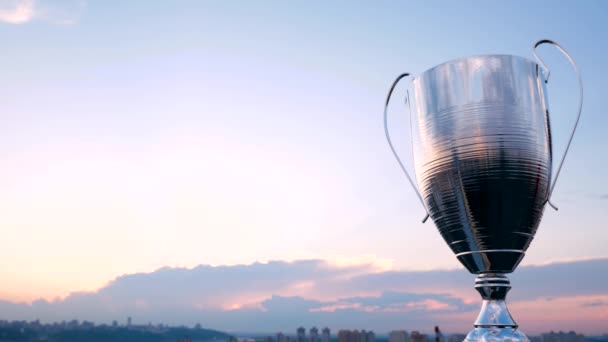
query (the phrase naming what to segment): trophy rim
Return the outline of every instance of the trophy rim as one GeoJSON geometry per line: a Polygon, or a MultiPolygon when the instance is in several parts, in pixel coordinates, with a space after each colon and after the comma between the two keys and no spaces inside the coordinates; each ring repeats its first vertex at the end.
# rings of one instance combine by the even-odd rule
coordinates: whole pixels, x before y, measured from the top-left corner
{"type": "Polygon", "coordinates": [[[479,58],[502,57],[508,57],[518,59],[530,64],[534,65],[538,68],[538,63],[529,58],[517,55],[505,54],[479,54],[475,55],[472,55],[464,57],[455,58],[439,64],[427,69],[420,73],[416,76],[412,78],[413,83],[414,82],[435,70],[444,67],[448,65],[455,64],[464,61],[468,59],[479,58]]]}

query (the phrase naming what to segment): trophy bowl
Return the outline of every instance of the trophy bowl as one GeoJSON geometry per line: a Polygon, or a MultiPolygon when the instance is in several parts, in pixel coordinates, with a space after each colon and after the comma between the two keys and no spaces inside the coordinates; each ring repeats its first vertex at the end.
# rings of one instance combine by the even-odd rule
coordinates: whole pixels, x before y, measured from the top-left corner
{"type": "Polygon", "coordinates": [[[396,84],[410,73],[400,75],[393,84],[388,94],[384,112],[385,133],[391,149],[427,212],[427,218],[431,217],[445,241],[468,271],[478,275],[474,286],[483,298],[481,311],[466,341],[528,341],[508,312],[505,299],[511,285],[505,274],[513,272],[524,256],[539,226],[545,207],[549,200],[581,115],[582,103],[582,82],[576,64],[561,46],[550,40],[541,40],[534,45],[534,55],[539,63],[523,57],[508,55],[485,55],[466,57],[446,62],[430,69],[413,78],[414,110],[410,115],[414,158],[415,181],[410,177],[394,149],[388,132],[387,107],[396,84]],[[536,47],[546,43],[552,44],[565,54],[579,76],[580,92],[579,112],[571,135],[555,176],[552,181],[552,138],[546,86],[550,73],[535,51],[536,47]]]}

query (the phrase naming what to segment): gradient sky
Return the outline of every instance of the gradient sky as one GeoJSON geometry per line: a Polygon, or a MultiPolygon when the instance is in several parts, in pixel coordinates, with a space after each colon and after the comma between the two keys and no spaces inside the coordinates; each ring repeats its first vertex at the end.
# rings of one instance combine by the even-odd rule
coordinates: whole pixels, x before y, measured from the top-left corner
{"type": "MultiPolygon", "coordinates": [[[[164,266],[229,265],[271,260],[324,259],[342,267],[368,261],[385,269],[424,270],[461,268],[431,222],[420,224],[424,212],[392,157],[383,136],[381,113],[388,86],[397,74],[408,71],[416,74],[442,62],[469,54],[502,53],[531,57],[531,45],[540,38],[552,38],[567,48],[581,68],[586,91],[583,118],[552,200],[561,208],[558,212],[547,209],[538,233],[524,261],[525,265],[606,257],[608,240],[607,125],[604,91],[608,66],[608,3],[600,1],[529,2],[523,1],[480,3],[338,1],[334,2],[133,1],[125,2],[91,1],[0,0],[0,39],[3,43],[0,67],[0,237],[0,300],[17,301],[63,297],[74,291],[94,291],[119,275],[151,271],[164,266]]],[[[561,155],[577,106],[575,77],[564,58],[549,46],[539,49],[553,73],[548,87],[557,156],[561,155]]],[[[408,148],[405,116],[398,103],[393,106],[395,140],[403,152],[408,148]]]]}

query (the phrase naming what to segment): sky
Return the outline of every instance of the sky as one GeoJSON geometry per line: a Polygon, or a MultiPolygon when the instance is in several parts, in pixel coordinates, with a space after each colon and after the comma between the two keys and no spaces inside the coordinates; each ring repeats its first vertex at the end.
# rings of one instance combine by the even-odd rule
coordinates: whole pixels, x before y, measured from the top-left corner
{"type": "MultiPolygon", "coordinates": [[[[443,272],[468,281],[459,293],[453,280],[428,296],[419,289],[392,288],[379,284],[375,291],[350,293],[346,282],[325,297],[323,286],[301,294],[295,286],[253,294],[236,289],[221,303],[208,304],[222,313],[247,316],[246,310],[266,310],[265,302],[300,296],[313,310],[349,297],[381,296],[382,291],[401,291],[438,305],[468,305],[475,298],[471,279],[441,238],[432,222],[421,223],[424,212],[388,150],[382,126],[382,106],[391,81],[402,72],[417,74],[440,63],[463,56],[498,53],[531,57],[532,43],[546,37],[557,41],[569,51],[582,70],[585,98],[581,123],[552,198],[559,211],[548,208],[520,269],[605,260],[608,237],[607,141],[604,134],[608,119],[602,110],[608,46],[608,3],[597,1],[478,3],[337,1],[333,2],[140,1],[116,2],[81,0],[0,0],[0,39],[3,43],[0,84],[0,301],[33,310],[22,314],[43,317],[41,309],[26,305],[41,299],[49,303],[70,302],[79,293],[94,295],[136,274],[156,275],[159,269],[195,271],[202,268],[225,267],[271,281],[278,273],[258,274],[256,266],[282,263],[297,273],[299,263],[314,261],[331,268],[333,276],[365,264],[376,272],[443,272]]],[[[561,155],[575,116],[578,92],[575,75],[562,55],[545,45],[538,50],[552,71],[548,89],[556,157],[561,155]]],[[[536,320],[535,331],[551,327],[538,310],[589,304],[559,314],[552,320],[567,322],[571,311],[593,323],[571,328],[598,333],[607,314],[607,285],[602,292],[556,293],[553,308],[547,296],[531,297],[516,303],[526,320],[536,320]]],[[[394,140],[410,166],[406,113],[400,100],[391,105],[394,140]]],[[[112,291],[103,305],[116,316],[126,316],[125,310],[112,306],[112,291]]],[[[238,331],[245,319],[235,319],[220,328],[238,331]]],[[[608,284],[607,271],[595,276],[599,284],[608,284]]],[[[523,288],[534,286],[537,280],[516,283],[523,288]]],[[[318,281],[315,273],[300,285],[318,281]]],[[[94,317],[109,319],[103,310],[94,317]]],[[[46,319],[65,319],[59,313],[46,319]]],[[[473,322],[474,313],[461,321],[473,322]]],[[[405,95],[406,84],[396,90],[405,95]]],[[[430,317],[419,324],[432,325],[430,317]]]]}

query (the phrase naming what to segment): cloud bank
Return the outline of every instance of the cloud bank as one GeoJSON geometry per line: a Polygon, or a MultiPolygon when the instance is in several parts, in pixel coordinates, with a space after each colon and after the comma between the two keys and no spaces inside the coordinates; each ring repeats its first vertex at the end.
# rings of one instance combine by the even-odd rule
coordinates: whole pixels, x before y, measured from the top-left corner
{"type": "MultiPolygon", "coordinates": [[[[379,332],[402,329],[430,331],[436,323],[449,332],[465,332],[470,329],[479,309],[480,298],[472,288],[474,277],[463,270],[413,271],[380,271],[374,263],[344,266],[340,266],[321,260],[301,260],[292,262],[276,261],[246,265],[216,266],[201,265],[192,269],[167,267],[148,273],[140,273],[120,276],[97,291],[74,293],[65,298],[52,301],[39,300],[29,304],[0,302],[0,319],[40,319],[48,321],[67,320],[75,318],[106,322],[116,319],[122,321],[129,315],[138,323],[161,322],[172,324],[194,324],[199,322],[206,327],[229,331],[292,332],[298,326],[330,326],[334,331],[341,328],[373,329],[379,332]]],[[[553,330],[571,329],[591,333],[603,333],[608,315],[608,258],[522,267],[511,277],[514,288],[509,297],[509,306],[525,332],[532,333],[553,330]]]]}
{"type": "Polygon", "coordinates": [[[0,21],[12,24],[19,24],[27,22],[34,18],[34,0],[2,0],[0,3],[0,21]]]}
{"type": "Polygon", "coordinates": [[[63,0],[59,1],[41,0],[0,0],[0,21],[9,24],[24,24],[36,20],[62,25],[68,25],[75,24],[81,16],[86,6],[85,0],[63,0]]]}

